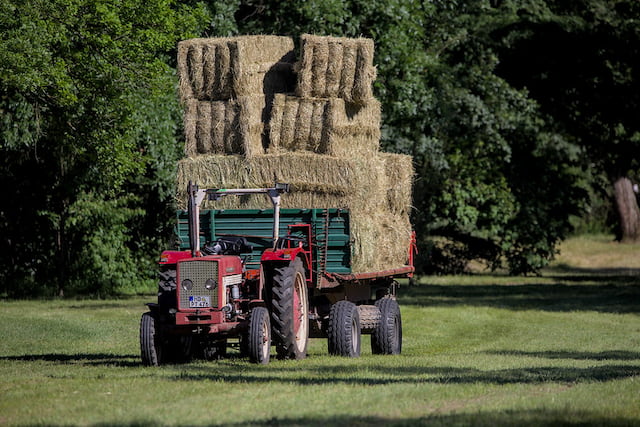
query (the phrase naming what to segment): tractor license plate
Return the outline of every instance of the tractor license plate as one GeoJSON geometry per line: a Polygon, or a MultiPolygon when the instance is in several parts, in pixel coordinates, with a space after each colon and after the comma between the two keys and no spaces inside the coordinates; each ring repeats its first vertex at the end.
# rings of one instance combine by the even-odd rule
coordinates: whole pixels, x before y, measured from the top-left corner
{"type": "Polygon", "coordinates": [[[189,296],[189,307],[194,308],[206,307],[210,307],[211,306],[210,301],[210,297],[208,296],[189,296]]]}

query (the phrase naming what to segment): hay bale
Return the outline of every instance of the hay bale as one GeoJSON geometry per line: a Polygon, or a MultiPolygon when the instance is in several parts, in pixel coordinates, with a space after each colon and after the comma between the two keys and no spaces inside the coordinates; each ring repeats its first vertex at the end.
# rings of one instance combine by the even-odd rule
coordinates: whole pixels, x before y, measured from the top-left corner
{"type": "Polygon", "coordinates": [[[203,154],[240,154],[246,157],[264,153],[264,126],[262,122],[262,116],[266,103],[265,96],[247,96],[229,101],[199,101],[194,99],[186,100],[185,105],[184,125],[185,131],[185,154],[190,157],[203,154]]]}
{"type": "MultiPolygon", "coordinates": [[[[406,166],[406,159],[375,155],[371,157],[350,159],[300,152],[291,152],[281,154],[256,156],[246,159],[239,156],[201,156],[181,160],[178,167],[177,194],[178,205],[183,209],[186,204],[185,188],[189,180],[196,182],[203,188],[243,188],[272,186],[275,175],[280,182],[289,182],[294,192],[282,196],[282,208],[349,208],[351,221],[351,234],[354,240],[353,247],[352,272],[378,271],[405,265],[411,237],[411,227],[408,214],[390,208],[388,194],[389,181],[385,174],[389,163],[406,166]]],[[[264,195],[226,197],[217,202],[206,202],[204,208],[229,209],[250,209],[271,208],[270,203],[264,195]]]]}
{"type": "Polygon", "coordinates": [[[350,209],[351,236],[353,241],[352,245],[352,272],[357,273],[376,271],[381,271],[406,265],[408,260],[408,254],[411,242],[412,227],[408,216],[395,214],[383,209],[362,211],[358,209],[350,209]]]}
{"type": "Polygon", "coordinates": [[[339,98],[307,98],[278,94],[274,99],[269,129],[269,143],[268,152],[273,153],[292,151],[306,151],[337,156],[369,155],[377,152],[379,148],[381,113],[380,103],[372,97],[365,105],[350,104],[339,98]]]}
{"type": "Polygon", "coordinates": [[[220,38],[201,38],[182,41],[178,43],[177,67],[180,80],[180,96],[183,102],[191,97],[200,100],[227,100],[243,96],[265,95],[292,90],[295,79],[292,71],[293,63],[293,41],[290,37],[270,36],[239,36],[220,38]]]}
{"type": "Polygon", "coordinates": [[[366,104],[350,104],[339,98],[331,98],[328,103],[324,123],[323,143],[319,149],[320,152],[336,156],[350,156],[377,153],[380,145],[381,103],[374,98],[370,98],[366,104]]]}
{"type": "MultiPolygon", "coordinates": [[[[368,193],[381,185],[383,173],[383,164],[379,165],[374,179],[366,179],[360,171],[364,165],[360,162],[302,152],[292,152],[283,154],[254,156],[246,159],[239,156],[217,155],[204,155],[180,160],[178,167],[178,178],[177,182],[179,206],[184,207],[186,201],[184,191],[189,180],[197,182],[202,186],[217,188],[222,187],[263,187],[273,185],[275,176],[281,182],[289,182],[295,191],[283,198],[282,207],[291,208],[303,206],[308,208],[347,207],[353,198],[365,201],[368,193]]],[[[266,198],[262,196],[255,198],[227,198],[218,203],[204,205],[208,207],[225,208],[264,208],[266,198]]],[[[380,201],[379,206],[385,203],[386,199],[380,201]]]]}
{"type": "Polygon", "coordinates": [[[400,154],[382,152],[378,154],[384,165],[387,193],[387,205],[391,213],[403,216],[409,216],[411,211],[412,203],[412,191],[414,179],[414,175],[413,160],[411,156],[400,154]]]}
{"type": "Polygon", "coordinates": [[[198,154],[197,143],[197,122],[198,114],[197,109],[199,101],[192,99],[185,101],[185,107],[183,119],[185,139],[185,147],[184,151],[186,156],[193,156],[198,154]]]}
{"type": "Polygon", "coordinates": [[[238,144],[237,148],[231,153],[226,154],[242,154],[247,157],[264,154],[265,150],[265,127],[262,119],[263,111],[266,107],[266,100],[264,96],[242,96],[235,99],[236,109],[236,117],[239,125],[237,129],[238,134],[236,140],[238,144]]]}
{"type": "Polygon", "coordinates": [[[197,116],[196,125],[196,149],[197,153],[209,153],[213,152],[212,135],[212,111],[213,107],[211,102],[197,102],[197,107],[196,112],[197,116]]]}
{"type": "Polygon", "coordinates": [[[356,73],[357,55],[357,47],[353,44],[347,44],[343,49],[342,61],[343,65],[340,77],[339,89],[338,94],[347,98],[351,98],[350,94],[353,88],[356,73]]]}
{"type": "Polygon", "coordinates": [[[372,39],[362,38],[345,38],[318,36],[305,34],[301,36],[300,59],[295,68],[298,74],[298,82],[296,92],[299,97],[341,98],[348,102],[359,104],[367,103],[373,96],[372,85],[376,77],[376,71],[373,64],[374,44],[372,39]]]}

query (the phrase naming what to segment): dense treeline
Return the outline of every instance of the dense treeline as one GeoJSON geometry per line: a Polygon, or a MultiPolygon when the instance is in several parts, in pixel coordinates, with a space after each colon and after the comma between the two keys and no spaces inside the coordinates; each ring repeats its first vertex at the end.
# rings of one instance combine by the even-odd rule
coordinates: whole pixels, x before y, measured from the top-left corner
{"type": "Polygon", "coordinates": [[[639,125],[633,117],[638,110],[638,62],[640,6],[635,1],[587,0],[569,2],[533,0],[525,2],[508,1],[316,0],[293,2],[258,0],[197,2],[120,0],[6,0],[0,7],[0,173],[4,189],[0,210],[0,293],[15,296],[62,293],[103,294],[153,289],[154,262],[159,251],[170,244],[175,163],[182,154],[181,108],[176,97],[175,47],[178,40],[192,37],[260,33],[298,36],[303,33],[374,38],[378,73],[375,91],[383,106],[383,145],[386,150],[414,155],[417,173],[413,216],[421,247],[420,269],[434,271],[461,271],[469,259],[484,259],[490,267],[505,266],[514,273],[534,273],[553,257],[556,244],[571,231],[574,221],[608,194],[621,206],[620,238],[632,241],[640,235],[637,203],[630,186],[638,171],[639,125]]]}

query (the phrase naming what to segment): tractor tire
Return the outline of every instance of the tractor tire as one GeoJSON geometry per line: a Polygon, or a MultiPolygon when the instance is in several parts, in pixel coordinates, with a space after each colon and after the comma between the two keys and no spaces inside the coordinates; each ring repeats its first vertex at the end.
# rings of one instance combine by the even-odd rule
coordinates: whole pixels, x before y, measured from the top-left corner
{"type": "Polygon", "coordinates": [[[380,320],[378,325],[371,335],[371,346],[373,354],[397,355],[401,353],[402,343],[402,324],[399,306],[396,300],[392,298],[383,298],[375,302],[380,311],[380,320]]]}
{"type": "Polygon", "coordinates": [[[308,294],[303,263],[300,258],[296,258],[288,266],[275,268],[271,285],[271,316],[273,335],[277,353],[280,358],[297,359],[302,359],[306,357],[309,338],[308,294]]]}
{"type": "Polygon", "coordinates": [[[355,358],[360,356],[361,348],[361,330],[358,309],[354,303],[347,301],[339,301],[331,306],[329,317],[328,334],[328,354],[355,358]]]}
{"type": "Polygon", "coordinates": [[[162,343],[162,339],[158,331],[156,319],[150,312],[147,312],[142,315],[140,326],[140,343],[142,363],[146,366],[159,366],[163,361],[163,357],[164,349],[162,343]]]}
{"type": "Polygon", "coordinates": [[[158,303],[161,307],[170,308],[176,306],[176,268],[164,268],[159,272],[158,295],[158,303]]]}
{"type": "Polygon", "coordinates": [[[261,364],[268,364],[270,359],[271,339],[271,328],[268,310],[264,307],[255,307],[251,312],[250,316],[248,340],[247,344],[249,357],[251,362],[261,364]]]}

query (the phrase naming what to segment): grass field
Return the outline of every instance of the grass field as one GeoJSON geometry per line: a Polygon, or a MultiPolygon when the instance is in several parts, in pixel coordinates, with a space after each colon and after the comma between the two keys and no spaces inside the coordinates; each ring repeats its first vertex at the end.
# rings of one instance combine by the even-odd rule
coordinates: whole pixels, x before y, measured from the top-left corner
{"type": "Polygon", "coordinates": [[[372,356],[368,337],[363,337],[363,356],[357,360],[326,356],[326,341],[313,339],[308,358],[299,362],[274,360],[268,366],[257,366],[231,354],[227,360],[148,368],[140,365],[138,341],[138,320],[151,296],[108,301],[92,300],[0,301],[0,425],[367,425],[378,424],[401,425],[640,425],[640,246],[616,246],[605,236],[572,239],[565,243],[557,262],[540,277],[519,278],[485,275],[423,278],[419,285],[399,288],[404,330],[402,356],[372,356]]]}

